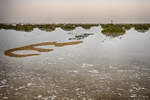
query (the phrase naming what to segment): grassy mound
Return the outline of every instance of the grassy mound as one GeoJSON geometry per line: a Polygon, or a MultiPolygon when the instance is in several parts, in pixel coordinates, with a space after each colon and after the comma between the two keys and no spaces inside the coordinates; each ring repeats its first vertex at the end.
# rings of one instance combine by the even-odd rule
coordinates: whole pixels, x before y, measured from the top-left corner
{"type": "Polygon", "coordinates": [[[115,24],[116,25],[112,24],[103,24],[101,25],[103,29],[102,32],[104,35],[112,37],[116,37],[122,35],[126,34],[125,33],[125,28],[124,30],[123,25],[115,24]]]}
{"type": "Polygon", "coordinates": [[[135,30],[139,32],[145,32],[149,30],[150,26],[150,24],[135,24],[134,27],[135,30]]]}

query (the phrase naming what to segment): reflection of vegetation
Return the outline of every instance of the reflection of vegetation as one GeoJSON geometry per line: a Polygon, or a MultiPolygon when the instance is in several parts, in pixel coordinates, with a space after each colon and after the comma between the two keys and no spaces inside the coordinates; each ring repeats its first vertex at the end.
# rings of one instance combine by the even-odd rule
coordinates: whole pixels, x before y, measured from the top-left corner
{"type": "MultiPolygon", "coordinates": [[[[8,30],[8,29],[12,30],[21,31],[30,32],[35,28],[39,28],[40,30],[50,32],[55,30],[57,26],[58,27],[59,27],[66,31],[71,31],[75,29],[77,27],[81,27],[85,29],[89,29],[94,26],[98,26],[100,24],[14,24],[16,25],[12,24],[0,24],[0,29],[4,29],[8,30]]],[[[110,36],[112,35],[109,33],[113,33],[112,37],[113,36],[119,36],[119,33],[122,33],[123,34],[125,30],[128,30],[132,28],[133,27],[134,27],[136,31],[141,32],[145,32],[149,30],[150,24],[103,24],[101,25],[103,29],[102,31],[105,35],[106,33],[110,36]]]]}
{"type": "Polygon", "coordinates": [[[91,27],[98,26],[98,24],[75,24],[76,27],[81,27],[85,29],[90,29],[91,27]]]}
{"type": "Polygon", "coordinates": [[[106,25],[103,24],[101,25],[103,29],[102,32],[104,34],[108,36],[115,37],[125,34],[125,29],[123,29],[123,26],[118,24],[113,25],[115,24],[104,24],[106,25]]]}
{"type": "Polygon", "coordinates": [[[132,24],[122,24],[122,27],[126,30],[130,30],[132,28],[132,24]]]}
{"type": "Polygon", "coordinates": [[[75,25],[71,24],[64,24],[66,25],[62,25],[61,28],[66,31],[71,31],[75,29],[76,28],[75,25]]]}
{"type": "Polygon", "coordinates": [[[89,29],[94,26],[98,26],[98,24],[63,24],[65,25],[60,24],[56,26],[60,26],[63,30],[68,31],[74,30],[76,27],[81,27],[85,29],[89,29]]]}
{"type": "Polygon", "coordinates": [[[148,24],[138,24],[134,25],[136,31],[141,32],[145,32],[149,30],[150,25],[148,24]]]}
{"type": "Polygon", "coordinates": [[[4,29],[8,30],[8,29],[12,30],[21,31],[30,32],[35,28],[39,28],[40,30],[50,32],[55,30],[57,26],[58,27],[61,27],[63,30],[68,31],[74,30],[76,27],[81,27],[85,29],[89,29],[94,26],[98,26],[98,24],[23,24],[25,25],[21,24],[14,24],[16,25],[10,24],[0,24],[0,29],[4,29]]]}
{"type": "Polygon", "coordinates": [[[93,33],[86,33],[79,35],[75,35],[75,37],[73,38],[69,38],[69,40],[80,40],[85,38],[89,36],[89,35],[93,35],[93,33]]]}
{"type": "Polygon", "coordinates": [[[84,24],[86,25],[81,25],[81,27],[85,29],[89,29],[94,26],[96,26],[96,25],[84,24]]]}
{"type": "Polygon", "coordinates": [[[50,32],[55,30],[56,28],[56,26],[55,25],[47,24],[45,25],[36,25],[36,27],[43,31],[50,32]]]}
{"type": "Polygon", "coordinates": [[[136,31],[141,32],[145,32],[149,30],[150,26],[150,24],[102,24],[101,27],[103,28],[102,33],[108,36],[115,37],[122,35],[124,35],[126,31],[127,30],[132,29],[130,28],[134,27],[136,31]]]}
{"type": "Polygon", "coordinates": [[[8,50],[5,51],[5,55],[12,57],[25,57],[32,56],[41,55],[39,54],[25,54],[23,55],[17,54],[12,53],[16,51],[27,50],[34,50],[40,52],[49,52],[54,50],[52,49],[47,49],[43,48],[45,49],[41,48],[37,48],[35,47],[40,46],[53,45],[57,47],[61,47],[70,45],[74,45],[82,43],[82,41],[76,41],[72,42],[61,43],[53,42],[48,42],[36,44],[34,44],[22,47],[12,49],[8,50]]]}
{"type": "Polygon", "coordinates": [[[32,25],[27,24],[25,25],[18,24],[14,25],[0,24],[0,29],[7,29],[5,30],[9,29],[16,30],[16,31],[20,31],[31,32],[34,28],[34,26],[32,25]]]}
{"type": "Polygon", "coordinates": [[[16,30],[21,31],[29,32],[33,30],[34,27],[31,25],[23,25],[17,24],[16,26],[16,30]]]}

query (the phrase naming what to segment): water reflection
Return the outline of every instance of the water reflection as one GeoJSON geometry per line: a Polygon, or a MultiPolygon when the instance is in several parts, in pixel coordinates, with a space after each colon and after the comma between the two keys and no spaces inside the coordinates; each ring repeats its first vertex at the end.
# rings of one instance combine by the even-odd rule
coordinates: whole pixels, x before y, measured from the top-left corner
{"type": "Polygon", "coordinates": [[[85,38],[91,35],[94,35],[94,33],[85,33],[80,35],[76,35],[72,38],[69,38],[69,40],[80,40],[85,38]]]}
{"type": "Polygon", "coordinates": [[[47,42],[35,44],[30,45],[17,48],[10,49],[5,51],[5,55],[7,56],[14,57],[25,57],[32,56],[41,55],[39,54],[23,54],[23,55],[12,53],[16,51],[28,50],[32,50],[40,52],[49,52],[54,50],[52,49],[47,49],[43,48],[45,49],[41,48],[37,48],[35,47],[40,46],[53,45],[57,47],[61,47],[71,45],[76,45],[82,43],[82,41],[76,41],[72,42],[67,42],[63,43],[51,42],[47,42]]]}

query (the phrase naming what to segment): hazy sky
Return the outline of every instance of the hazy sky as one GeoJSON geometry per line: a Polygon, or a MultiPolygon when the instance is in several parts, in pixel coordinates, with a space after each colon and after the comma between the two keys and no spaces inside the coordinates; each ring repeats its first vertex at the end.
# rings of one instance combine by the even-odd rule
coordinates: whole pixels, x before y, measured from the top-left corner
{"type": "Polygon", "coordinates": [[[110,17],[123,18],[142,18],[146,20],[150,20],[150,0],[0,0],[0,22],[1,22],[8,19],[14,20],[19,19],[21,18],[26,20],[29,19],[38,19],[47,18],[51,19],[60,18],[70,18],[75,19],[93,18],[93,19],[100,18],[110,17]]]}

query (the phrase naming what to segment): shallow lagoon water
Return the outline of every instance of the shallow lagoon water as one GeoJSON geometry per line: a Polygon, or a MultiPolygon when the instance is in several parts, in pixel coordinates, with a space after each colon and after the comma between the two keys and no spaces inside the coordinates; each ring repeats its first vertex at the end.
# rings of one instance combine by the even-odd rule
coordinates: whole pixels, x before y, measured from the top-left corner
{"type": "Polygon", "coordinates": [[[42,31],[37,28],[30,32],[26,32],[11,30],[7,30],[1,29],[0,32],[0,99],[15,100],[149,100],[150,94],[150,45],[149,47],[150,39],[150,30],[143,32],[139,32],[132,28],[130,30],[126,30],[126,33],[122,35],[114,37],[103,34],[101,26],[94,26],[89,29],[85,29],[81,27],[77,27],[73,30],[69,31],[66,31],[60,28],[56,28],[55,31],[50,32],[42,31]],[[29,49],[30,50],[24,49],[26,50],[14,51],[13,53],[18,55],[31,54],[40,54],[38,55],[22,57],[13,57],[10,55],[5,55],[5,51],[13,49],[28,46],[46,43],[48,42],[67,43],[79,42],[78,44],[62,46],[50,45],[39,45],[34,48],[53,49],[52,51],[41,52],[29,49]]]}

